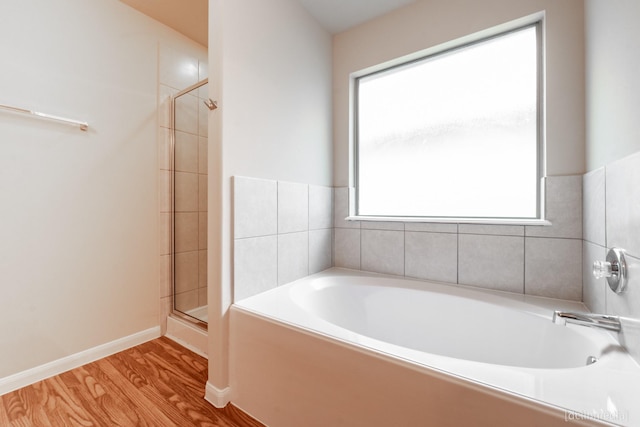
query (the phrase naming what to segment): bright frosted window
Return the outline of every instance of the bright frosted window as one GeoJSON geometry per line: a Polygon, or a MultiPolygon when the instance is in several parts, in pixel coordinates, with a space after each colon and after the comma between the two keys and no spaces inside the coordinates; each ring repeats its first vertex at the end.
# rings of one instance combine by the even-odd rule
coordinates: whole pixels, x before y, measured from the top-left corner
{"type": "Polygon", "coordinates": [[[539,148],[539,83],[538,26],[534,25],[416,61],[360,77],[356,81],[356,113],[357,117],[356,150],[356,175],[357,215],[366,216],[489,218],[538,218],[539,148]]]}

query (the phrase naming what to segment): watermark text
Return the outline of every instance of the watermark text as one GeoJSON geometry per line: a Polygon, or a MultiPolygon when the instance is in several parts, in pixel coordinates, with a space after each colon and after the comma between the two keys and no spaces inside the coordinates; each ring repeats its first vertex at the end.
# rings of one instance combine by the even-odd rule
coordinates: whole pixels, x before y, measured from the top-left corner
{"type": "Polygon", "coordinates": [[[569,411],[565,411],[565,422],[590,420],[611,422],[618,423],[630,420],[629,419],[629,414],[626,412],[611,412],[604,410],[598,410],[600,411],[581,412],[569,411]]]}

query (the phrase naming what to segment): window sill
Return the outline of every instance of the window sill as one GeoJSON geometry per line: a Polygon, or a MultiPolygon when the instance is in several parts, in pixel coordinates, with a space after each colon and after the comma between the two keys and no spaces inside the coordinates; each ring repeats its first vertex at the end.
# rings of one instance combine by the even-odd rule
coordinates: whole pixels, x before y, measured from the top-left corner
{"type": "Polygon", "coordinates": [[[521,219],[483,218],[462,218],[446,217],[442,218],[436,217],[395,217],[373,216],[349,216],[344,220],[351,221],[390,222],[430,223],[443,223],[466,224],[502,225],[518,225],[541,226],[550,226],[553,224],[550,221],[542,219],[521,219]]]}

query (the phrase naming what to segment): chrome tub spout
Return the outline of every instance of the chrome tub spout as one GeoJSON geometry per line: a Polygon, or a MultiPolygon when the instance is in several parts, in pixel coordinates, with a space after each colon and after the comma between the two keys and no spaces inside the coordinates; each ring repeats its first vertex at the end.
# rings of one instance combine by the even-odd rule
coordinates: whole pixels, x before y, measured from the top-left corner
{"type": "Polygon", "coordinates": [[[616,332],[621,332],[621,325],[619,317],[606,315],[576,312],[568,312],[556,310],[553,315],[552,322],[555,323],[557,318],[565,319],[565,323],[571,323],[579,325],[604,329],[616,332]]]}

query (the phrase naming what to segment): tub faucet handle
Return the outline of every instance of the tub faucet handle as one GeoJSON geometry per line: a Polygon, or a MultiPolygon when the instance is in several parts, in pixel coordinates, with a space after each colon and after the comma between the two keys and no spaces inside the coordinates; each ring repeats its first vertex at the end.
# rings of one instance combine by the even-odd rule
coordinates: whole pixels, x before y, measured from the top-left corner
{"type": "Polygon", "coordinates": [[[628,280],[628,272],[623,249],[615,248],[611,248],[606,257],[606,261],[594,261],[593,266],[592,275],[597,279],[606,278],[610,288],[616,293],[622,293],[626,288],[628,280]]]}
{"type": "Polygon", "coordinates": [[[606,261],[595,261],[593,264],[593,276],[597,279],[609,277],[613,276],[613,267],[611,263],[606,261]]]}

